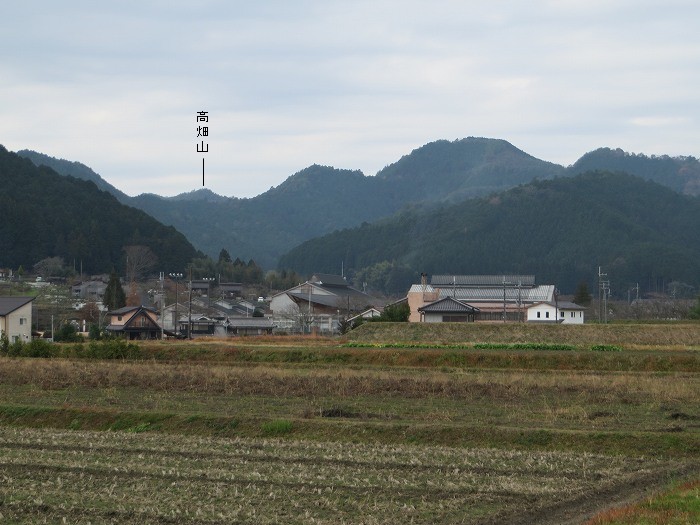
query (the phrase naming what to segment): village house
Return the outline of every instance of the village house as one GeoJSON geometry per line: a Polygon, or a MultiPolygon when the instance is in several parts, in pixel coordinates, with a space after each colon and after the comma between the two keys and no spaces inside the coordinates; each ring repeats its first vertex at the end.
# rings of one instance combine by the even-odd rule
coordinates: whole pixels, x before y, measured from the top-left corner
{"type": "MultiPolygon", "coordinates": [[[[537,285],[533,275],[434,275],[428,284],[427,276],[423,275],[420,284],[413,285],[406,296],[410,309],[409,322],[461,322],[484,321],[528,321],[528,310],[532,305],[546,303],[556,304],[555,285],[537,285]]],[[[567,316],[573,310],[569,309],[567,316]]]]}
{"type": "Polygon", "coordinates": [[[341,316],[346,318],[363,311],[376,304],[376,299],[350,286],[343,276],[325,274],[314,274],[309,280],[273,296],[270,304],[274,325],[281,330],[292,331],[317,331],[323,333],[332,333],[337,332],[341,316]]]}
{"type": "Polygon", "coordinates": [[[110,333],[124,337],[130,340],[159,339],[162,337],[163,331],[158,318],[157,311],[152,308],[143,306],[129,306],[107,313],[110,317],[110,322],[106,329],[110,333]]]}
{"type": "Polygon", "coordinates": [[[556,302],[543,302],[530,305],[527,309],[527,322],[537,322],[571,324],[584,324],[584,314],[585,308],[572,302],[564,301],[556,302]]]}
{"type": "Polygon", "coordinates": [[[10,342],[27,342],[31,340],[32,312],[32,302],[35,297],[17,296],[4,296],[0,298],[0,336],[7,337],[10,342]]]}

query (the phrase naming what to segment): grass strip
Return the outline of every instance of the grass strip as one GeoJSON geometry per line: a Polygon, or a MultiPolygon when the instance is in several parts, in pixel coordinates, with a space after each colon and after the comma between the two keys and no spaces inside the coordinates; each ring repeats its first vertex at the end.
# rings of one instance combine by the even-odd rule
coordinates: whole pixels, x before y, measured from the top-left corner
{"type": "Polygon", "coordinates": [[[19,427],[82,430],[141,432],[159,432],[197,436],[248,437],[256,438],[273,436],[282,438],[361,443],[384,443],[451,446],[449,447],[485,447],[524,450],[581,452],[664,458],[696,458],[700,456],[700,437],[693,433],[593,431],[575,431],[551,429],[529,429],[482,425],[476,426],[452,425],[448,423],[416,424],[398,422],[350,421],[339,418],[310,418],[275,420],[179,414],[67,408],[39,408],[0,404],[0,424],[19,427]]]}
{"type": "Polygon", "coordinates": [[[633,504],[607,510],[595,516],[584,524],[586,525],[628,525],[649,523],[650,524],[663,523],[668,525],[681,524],[700,523],[700,478],[680,483],[676,483],[671,487],[640,502],[633,504]]]}

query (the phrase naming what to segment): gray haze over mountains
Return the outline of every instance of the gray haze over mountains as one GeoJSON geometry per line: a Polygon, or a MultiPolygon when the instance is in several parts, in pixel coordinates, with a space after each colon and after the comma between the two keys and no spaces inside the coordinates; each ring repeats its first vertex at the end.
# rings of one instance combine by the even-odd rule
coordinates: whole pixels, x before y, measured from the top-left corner
{"type": "Polygon", "coordinates": [[[700,195],[700,163],[693,157],[646,156],[626,153],[618,149],[601,148],[586,154],[571,166],[566,167],[535,158],[503,140],[470,137],[453,141],[439,140],[418,148],[371,176],[356,171],[313,165],[290,176],[281,184],[255,197],[245,199],[224,197],[205,189],[170,197],[147,194],[131,197],[104,181],[95,171],[75,161],[56,159],[44,154],[26,150],[18,152],[36,164],[48,165],[59,173],[93,181],[99,188],[112,194],[122,203],[141,209],[166,225],[171,225],[184,234],[196,248],[215,258],[223,247],[240,259],[252,259],[267,268],[275,267],[281,255],[303,242],[328,233],[389,217],[407,207],[440,205],[499,192],[533,181],[567,177],[594,170],[624,172],[654,181],[686,195],[700,195]]]}

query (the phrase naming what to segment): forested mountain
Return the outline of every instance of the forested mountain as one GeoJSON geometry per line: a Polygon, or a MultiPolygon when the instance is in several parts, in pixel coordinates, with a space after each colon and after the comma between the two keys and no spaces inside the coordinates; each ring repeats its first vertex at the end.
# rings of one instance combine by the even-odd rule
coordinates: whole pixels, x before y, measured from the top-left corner
{"type": "Polygon", "coordinates": [[[386,220],[338,232],[308,241],[281,257],[280,267],[291,268],[301,273],[336,271],[340,260],[357,275],[356,282],[390,283],[396,287],[385,291],[397,292],[404,288],[421,273],[483,274],[516,273],[535,274],[539,282],[556,282],[564,293],[572,293],[579,282],[585,279],[591,286],[599,265],[604,267],[610,279],[618,289],[639,282],[644,288],[657,279],[676,280],[700,286],[700,198],[681,195],[660,185],[625,173],[591,172],[577,176],[530,183],[486,198],[473,199],[437,209],[408,211],[386,220]]]}
{"type": "MultiPolygon", "coordinates": [[[[386,167],[375,177],[366,176],[361,172],[316,165],[311,166],[291,176],[280,185],[250,199],[225,198],[204,189],[169,198],[148,194],[125,198],[126,202],[145,211],[163,223],[173,225],[209,256],[216,256],[223,247],[242,259],[252,258],[267,267],[273,267],[282,253],[306,240],[332,231],[389,216],[408,204],[416,202],[449,200],[484,194],[513,186],[537,177],[542,179],[564,174],[564,168],[533,158],[504,141],[480,138],[468,138],[455,141],[437,141],[418,148],[395,164],[386,167]]],[[[53,166],[63,174],[81,176],[85,170],[75,171],[76,165],[54,159],[53,166]]],[[[42,159],[27,155],[36,162],[47,163],[42,159]]]]}
{"type": "Polygon", "coordinates": [[[402,203],[449,200],[455,201],[503,190],[537,179],[546,179],[566,175],[566,170],[561,166],[534,158],[504,140],[472,137],[451,142],[444,140],[433,142],[419,148],[378,172],[376,178],[390,183],[389,187],[402,203]]]}
{"type": "Polygon", "coordinates": [[[158,259],[158,268],[167,271],[182,270],[190,260],[199,254],[184,236],[172,227],[163,225],[142,211],[119,203],[114,196],[98,189],[95,183],[59,175],[52,168],[40,167],[0,146],[0,209],[2,213],[0,224],[0,266],[17,268],[21,265],[28,269],[46,257],[62,257],[66,262],[81,261],[85,271],[89,273],[109,272],[113,268],[123,272],[125,246],[134,245],[148,246],[158,259]]]}
{"type": "Polygon", "coordinates": [[[29,150],[21,150],[16,153],[22,157],[30,159],[35,165],[39,166],[43,165],[53,169],[57,173],[63,175],[69,175],[76,178],[91,181],[101,190],[109,192],[124,204],[130,204],[130,197],[106,181],[89,167],[79,162],[51,157],[45,154],[29,150]]]}
{"type": "Polygon", "coordinates": [[[627,153],[620,149],[601,148],[585,154],[568,170],[572,174],[576,174],[596,170],[604,170],[616,172],[624,172],[657,182],[678,192],[690,195],[700,195],[700,162],[696,158],[688,156],[683,157],[655,156],[627,153]]]}
{"type": "Polygon", "coordinates": [[[313,165],[291,176],[286,181],[262,194],[250,199],[227,198],[203,189],[168,198],[151,194],[129,197],[118,191],[85,166],[26,151],[20,152],[36,162],[50,165],[59,172],[84,178],[94,178],[122,201],[145,211],[163,223],[173,225],[185,234],[197,248],[214,257],[224,248],[237,257],[254,260],[268,268],[276,266],[280,255],[303,241],[337,230],[388,217],[408,206],[458,202],[467,198],[482,196],[530,182],[574,175],[593,169],[626,172],[659,182],[677,191],[692,195],[700,194],[700,163],[692,157],[649,157],[624,153],[620,150],[600,149],[585,155],[572,166],[567,168],[534,158],[503,140],[472,137],[453,141],[440,140],[424,145],[372,176],[366,176],[360,172],[313,165]]]}

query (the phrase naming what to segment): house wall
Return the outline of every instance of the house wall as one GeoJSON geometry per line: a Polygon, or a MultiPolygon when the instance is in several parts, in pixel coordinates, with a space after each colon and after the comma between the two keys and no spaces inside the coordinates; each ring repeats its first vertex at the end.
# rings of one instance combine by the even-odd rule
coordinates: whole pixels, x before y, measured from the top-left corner
{"type": "Polygon", "coordinates": [[[270,308],[275,318],[282,317],[289,312],[294,311],[296,307],[296,303],[285,293],[281,293],[273,297],[270,304],[270,308]]]}
{"type": "MultiPolygon", "coordinates": [[[[412,291],[407,294],[407,301],[410,309],[409,322],[421,322],[421,315],[417,309],[437,300],[439,296],[439,292],[435,291],[435,292],[412,291]]],[[[424,321],[428,323],[432,321],[424,321]]]]}
{"type": "Polygon", "coordinates": [[[572,310],[562,309],[560,315],[563,313],[565,317],[561,317],[563,324],[584,324],[584,314],[583,310],[572,310]]]}
{"type": "Polygon", "coordinates": [[[423,322],[430,323],[439,323],[443,322],[443,314],[441,313],[424,313],[423,316],[423,322]]]}
{"type": "Polygon", "coordinates": [[[130,318],[134,315],[135,311],[131,311],[126,313],[122,315],[112,315],[111,318],[110,324],[117,326],[126,324],[130,318]]]}
{"type": "Polygon", "coordinates": [[[574,310],[562,308],[557,310],[554,306],[546,304],[538,304],[527,309],[527,322],[553,322],[557,320],[563,324],[584,324],[584,314],[582,310],[574,310]],[[558,312],[558,320],[556,315],[558,312]]]}
{"type": "Polygon", "coordinates": [[[552,322],[556,321],[555,312],[555,307],[547,304],[538,304],[534,305],[527,309],[527,322],[552,322]]]}
{"type": "Polygon", "coordinates": [[[19,340],[26,342],[31,340],[32,307],[32,303],[30,302],[5,316],[0,317],[0,332],[7,335],[10,342],[14,342],[15,340],[19,340]]]}

